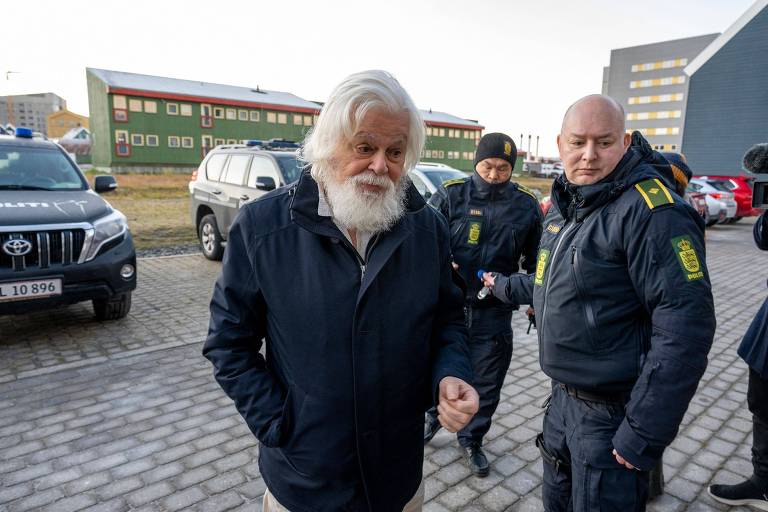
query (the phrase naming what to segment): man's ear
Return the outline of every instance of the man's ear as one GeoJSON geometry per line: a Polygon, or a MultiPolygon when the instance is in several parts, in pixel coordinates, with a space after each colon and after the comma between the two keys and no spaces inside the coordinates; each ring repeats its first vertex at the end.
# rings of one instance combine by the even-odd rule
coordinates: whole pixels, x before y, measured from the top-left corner
{"type": "Polygon", "coordinates": [[[624,135],[623,144],[625,151],[627,150],[631,143],[631,139],[632,137],[630,133],[625,132],[624,135]]]}

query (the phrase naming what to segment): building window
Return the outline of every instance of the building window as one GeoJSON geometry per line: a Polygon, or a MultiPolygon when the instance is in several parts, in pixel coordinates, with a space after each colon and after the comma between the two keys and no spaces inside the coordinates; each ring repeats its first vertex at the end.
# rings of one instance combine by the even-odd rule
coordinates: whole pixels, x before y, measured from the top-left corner
{"type": "Polygon", "coordinates": [[[237,140],[235,139],[227,139],[227,144],[237,144],[237,140]]]}
{"type": "Polygon", "coordinates": [[[180,112],[182,116],[188,116],[186,117],[192,116],[192,105],[190,104],[181,104],[180,107],[180,112]]]}
{"type": "Polygon", "coordinates": [[[154,114],[156,114],[157,110],[157,104],[155,101],[145,100],[143,103],[145,113],[154,114]]]}
{"type": "Polygon", "coordinates": [[[129,157],[131,154],[131,146],[128,141],[128,132],[125,130],[115,130],[115,152],[117,156],[124,157],[129,157]]]}
{"type": "Polygon", "coordinates": [[[427,149],[426,151],[425,149],[425,157],[427,158],[431,158],[432,156],[432,150],[427,149]]]}
{"type": "Polygon", "coordinates": [[[684,74],[679,76],[667,77],[661,78],[651,79],[632,81],[630,83],[630,88],[638,88],[653,87],[671,85],[677,85],[685,83],[685,78],[684,74]]]}
{"type": "Polygon", "coordinates": [[[113,120],[116,122],[128,122],[128,112],[126,109],[114,108],[113,111],[113,120]]]}
{"type": "Polygon", "coordinates": [[[213,110],[214,118],[219,119],[224,119],[225,115],[224,112],[224,108],[220,107],[213,107],[213,110]]]}
{"type": "Polygon", "coordinates": [[[442,159],[445,158],[444,153],[445,155],[444,150],[439,150],[438,153],[438,158],[442,159]]]}
{"type": "Polygon", "coordinates": [[[181,139],[181,146],[184,148],[193,148],[194,144],[193,137],[187,136],[183,136],[181,139]]]}
{"type": "Polygon", "coordinates": [[[128,103],[130,112],[142,112],[142,100],[136,99],[129,99],[128,103]]]}
{"type": "Polygon", "coordinates": [[[248,111],[246,110],[238,110],[238,120],[243,121],[248,121],[249,117],[248,111]]]}
{"type": "Polygon", "coordinates": [[[441,137],[445,137],[446,135],[445,130],[444,128],[440,128],[439,131],[439,136],[441,137]]]}
{"type": "Polygon", "coordinates": [[[200,104],[200,124],[202,128],[213,128],[213,123],[212,110],[211,105],[207,104],[200,104]]]}
{"type": "Polygon", "coordinates": [[[133,133],[132,135],[131,133],[131,144],[134,146],[144,146],[144,135],[142,134],[133,133]]]}
{"type": "MultiPolygon", "coordinates": [[[[120,95],[116,95],[114,96],[113,97],[113,108],[122,109],[126,109],[127,107],[127,101],[125,96],[120,95]]],[[[25,110],[21,109],[20,111],[22,112],[25,110]]]]}
{"type": "Polygon", "coordinates": [[[250,121],[253,122],[259,122],[260,118],[260,114],[259,111],[250,111],[249,113],[250,121]]]}
{"type": "Polygon", "coordinates": [[[312,126],[312,117],[310,116],[305,115],[304,117],[303,115],[303,125],[306,126],[312,126]]]}
{"type": "Polygon", "coordinates": [[[432,135],[432,131],[431,127],[427,126],[425,130],[425,132],[427,136],[431,136],[432,135]]]}
{"type": "Polygon", "coordinates": [[[661,69],[666,69],[678,67],[685,67],[688,63],[688,58],[679,58],[675,59],[632,65],[631,70],[633,72],[649,71],[661,69]]]}
{"type": "Polygon", "coordinates": [[[178,115],[179,111],[179,107],[177,103],[167,103],[166,106],[166,113],[169,115],[178,115]]]}
{"type": "Polygon", "coordinates": [[[168,136],[168,147],[171,148],[179,148],[180,146],[180,137],[178,136],[168,136]]]}
{"type": "Polygon", "coordinates": [[[226,119],[229,120],[236,120],[236,109],[232,109],[228,108],[227,110],[226,108],[226,119]]]}
{"type": "Polygon", "coordinates": [[[627,120],[631,121],[640,120],[667,119],[675,119],[681,117],[681,110],[672,110],[670,111],[642,112],[633,112],[627,114],[627,120]]]}
{"type": "Polygon", "coordinates": [[[225,144],[225,139],[221,138],[217,138],[214,140],[214,144],[217,146],[225,144]]]}
{"type": "Polygon", "coordinates": [[[283,113],[278,113],[278,124],[287,124],[287,114],[283,113]]]}
{"type": "Polygon", "coordinates": [[[294,114],[293,117],[293,124],[296,125],[301,126],[303,122],[303,116],[294,114]]]}
{"type": "Polygon", "coordinates": [[[267,112],[267,122],[270,123],[276,123],[277,119],[277,117],[276,113],[272,112],[267,112]]]}
{"type": "Polygon", "coordinates": [[[146,145],[148,146],[155,147],[159,146],[159,137],[156,135],[152,135],[148,134],[147,136],[146,134],[146,145]]]}

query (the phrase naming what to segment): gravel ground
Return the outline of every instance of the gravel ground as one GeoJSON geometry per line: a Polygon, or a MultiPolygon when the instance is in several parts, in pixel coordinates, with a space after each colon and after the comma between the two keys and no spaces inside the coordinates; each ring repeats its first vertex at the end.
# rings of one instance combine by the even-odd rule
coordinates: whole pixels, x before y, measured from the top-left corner
{"type": "Polygon", "coordinates": [[[147,257],[170,256],[175,255],[194,254],[200,252],[200,246],[196,243],[191,244],[186,244],[174,246],[137,250],[136,253],[139,258],[147,257]]]}

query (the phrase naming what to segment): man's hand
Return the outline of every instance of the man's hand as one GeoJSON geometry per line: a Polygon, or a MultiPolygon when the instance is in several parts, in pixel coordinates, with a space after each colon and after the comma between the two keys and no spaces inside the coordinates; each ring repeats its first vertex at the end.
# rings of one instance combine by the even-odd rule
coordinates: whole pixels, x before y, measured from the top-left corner
{"type": "Polygon", "coordinates": [[[614,448],[613,450],[613,454],[615,458],[618,463],[624,466],[628,469],[632,470],[636,469],[635,467],[618,454],[618,453],[614,448]]]}
{"type": "Polygon", "coordinates": [[[530,317],[535,315],[535,311],[533,307],[531,306],[529,306],[526,311],[525,313],[530,319],[530,317]]]}
{"type": "Polygon", "coordinates": [[[479,398],[478,394],[474,388],[462,380],[451,376],[442,379],[439,384],[439,403],[437,408],[438,414],[438,420],[443,427],[450,432],[457,432],[467,425],[479,408],[479,398]]]}
{"type": "Polygon", "coordinates": [[[459,267],[459,265],[454,262],[451,263],[454,270],[458,271],[459,267]]]}
{"type": "Polygon", "coordinates": [[[482,277],[483,285],[488,287],[491,288],[494,286],[495,280],[495,274],[491,272],[485,272],[482,277]]]}

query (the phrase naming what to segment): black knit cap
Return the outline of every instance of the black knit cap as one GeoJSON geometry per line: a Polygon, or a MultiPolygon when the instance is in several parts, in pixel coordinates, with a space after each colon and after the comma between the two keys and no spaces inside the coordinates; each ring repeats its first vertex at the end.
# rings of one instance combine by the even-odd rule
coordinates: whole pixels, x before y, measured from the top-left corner
{"type": "Polygon", "coordinates": [[[499,158],[507,161],[514,167],[517,156],[517,148],[512,138],[505,134],[496,132],[484,135],[481,139],[475,153],[474,165],[488,158],[499,158]]]}

